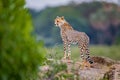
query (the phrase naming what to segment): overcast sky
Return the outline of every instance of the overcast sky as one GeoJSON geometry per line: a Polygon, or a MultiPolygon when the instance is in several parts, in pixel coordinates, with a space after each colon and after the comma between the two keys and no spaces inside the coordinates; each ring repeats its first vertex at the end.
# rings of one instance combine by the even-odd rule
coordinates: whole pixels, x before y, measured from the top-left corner
{"type": "MultiPolygon", "coordinates": [[[[48,6],[56,6],[65,5],[69,3],[70,1],[74,1],[78,3],[86,2],[90,2],[94,0],[26,0],[26,7],[33,9],[38,10],[38,11],[43,9],[48,6]]],[[[116,3],[120,2],[120,0],[97,0],[100,1],[107,1],[116,3]]]]}

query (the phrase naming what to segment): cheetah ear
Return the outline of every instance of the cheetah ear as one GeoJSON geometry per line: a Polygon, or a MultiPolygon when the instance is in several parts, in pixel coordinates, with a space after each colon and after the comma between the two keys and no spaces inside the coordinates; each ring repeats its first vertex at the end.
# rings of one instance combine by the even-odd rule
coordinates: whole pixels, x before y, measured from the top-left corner
{"type": "Polygon", "coordinates": [[[59,16],[56,17],[59,18],[59,16]]]}
{"type": "Polygon", "coordinates": [[[64,20],[64,16],[62,16],[61,19],[64,20]]]}

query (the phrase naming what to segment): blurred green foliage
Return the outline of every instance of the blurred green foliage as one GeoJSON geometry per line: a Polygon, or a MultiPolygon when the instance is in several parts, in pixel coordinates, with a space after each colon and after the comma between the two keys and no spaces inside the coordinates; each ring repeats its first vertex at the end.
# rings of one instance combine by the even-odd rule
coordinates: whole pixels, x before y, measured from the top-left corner
{"type": "Polygon", "coordinates": [[[25,1],[23,0],[0,0],[0,80],[31,80],[36,78],[38,68],[42,63],[45,58],[45,50],[43,44],[43,42],[40,42],[36,43],[34,37],[33,38],[31,31],[32,33],[32,28],[31,19],[30,15],[27,9],[24,8],[25,1]]]}
{"type": "Polygon", "coordinates": [[[46,49],[47,51],[47,60],[45,61],[45,65],[40,67],[39,70],[39,79],[42,80],[81,80],[77,78],[79,78],[79,75],[76,75],[76,74],[73,68],[72,67],[72,72],[73,73],[69,72],[68,67],[66,63],[67,62],[62,62],[61,57],[62,59],[63,55],[61,51],[61,49],[62,51],[61,46],[56,46],[52,48],[48,48],[46,49]]]}
{"type": "Polygon", "coordinates": [[[67,70],[67,65],[66,64],[61,62],[61,61],[55,59],[51,60],[53,61],[47,60],[45,65],[40,67],[39,75],[39,79],[42,80],[61,80],[66,79],[73,80],[72,76],[73,76],[75,75],[71,75],[66,72],[67,70]]]}

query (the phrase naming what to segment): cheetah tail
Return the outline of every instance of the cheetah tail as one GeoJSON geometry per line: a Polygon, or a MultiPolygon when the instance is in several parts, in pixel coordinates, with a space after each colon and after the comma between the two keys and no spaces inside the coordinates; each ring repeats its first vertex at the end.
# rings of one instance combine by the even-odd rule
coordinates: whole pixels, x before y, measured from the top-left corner
{"type": "Polygon", "coordinates": [[[86,59],[90,64],[93,64],[94,62],[90,57],[89,55],[86,59]]]}

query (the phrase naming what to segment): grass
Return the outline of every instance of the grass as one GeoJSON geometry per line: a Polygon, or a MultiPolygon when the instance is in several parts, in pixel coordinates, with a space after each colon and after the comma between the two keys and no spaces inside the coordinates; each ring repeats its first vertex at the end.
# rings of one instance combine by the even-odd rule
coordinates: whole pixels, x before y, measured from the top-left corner
{"type": "Polygon", "coordinates": [[[98,56],[103,56],[108,57],[115,60],[120,60],[120,46],[105,46],[99,45],[101,46],[91,46],[90,50],[92,55],[95,56],[93,55],[98,56]]]}
{"type": "MultiPolygon", "coordinates": [[[[112,46],[98,45],[91,45],[90,48],[90,55],[93,56],[101,56],[108,57],[115,60],[120,60],[120,46],[112,46]]],[[[63,47],[61,45],[57,45],[59,46],[56,46],[52,48],[47,48],[48,57],[47,55],[47,57],[51,58],[55,58],[59,59],[63,57],[63,52],[64,54],[63,47]]],[[[78,47],[73,45],[72,47],[71,45],[71,55],[73,60],[77,60],[80,59],[80,51],[78,47]]]]}

